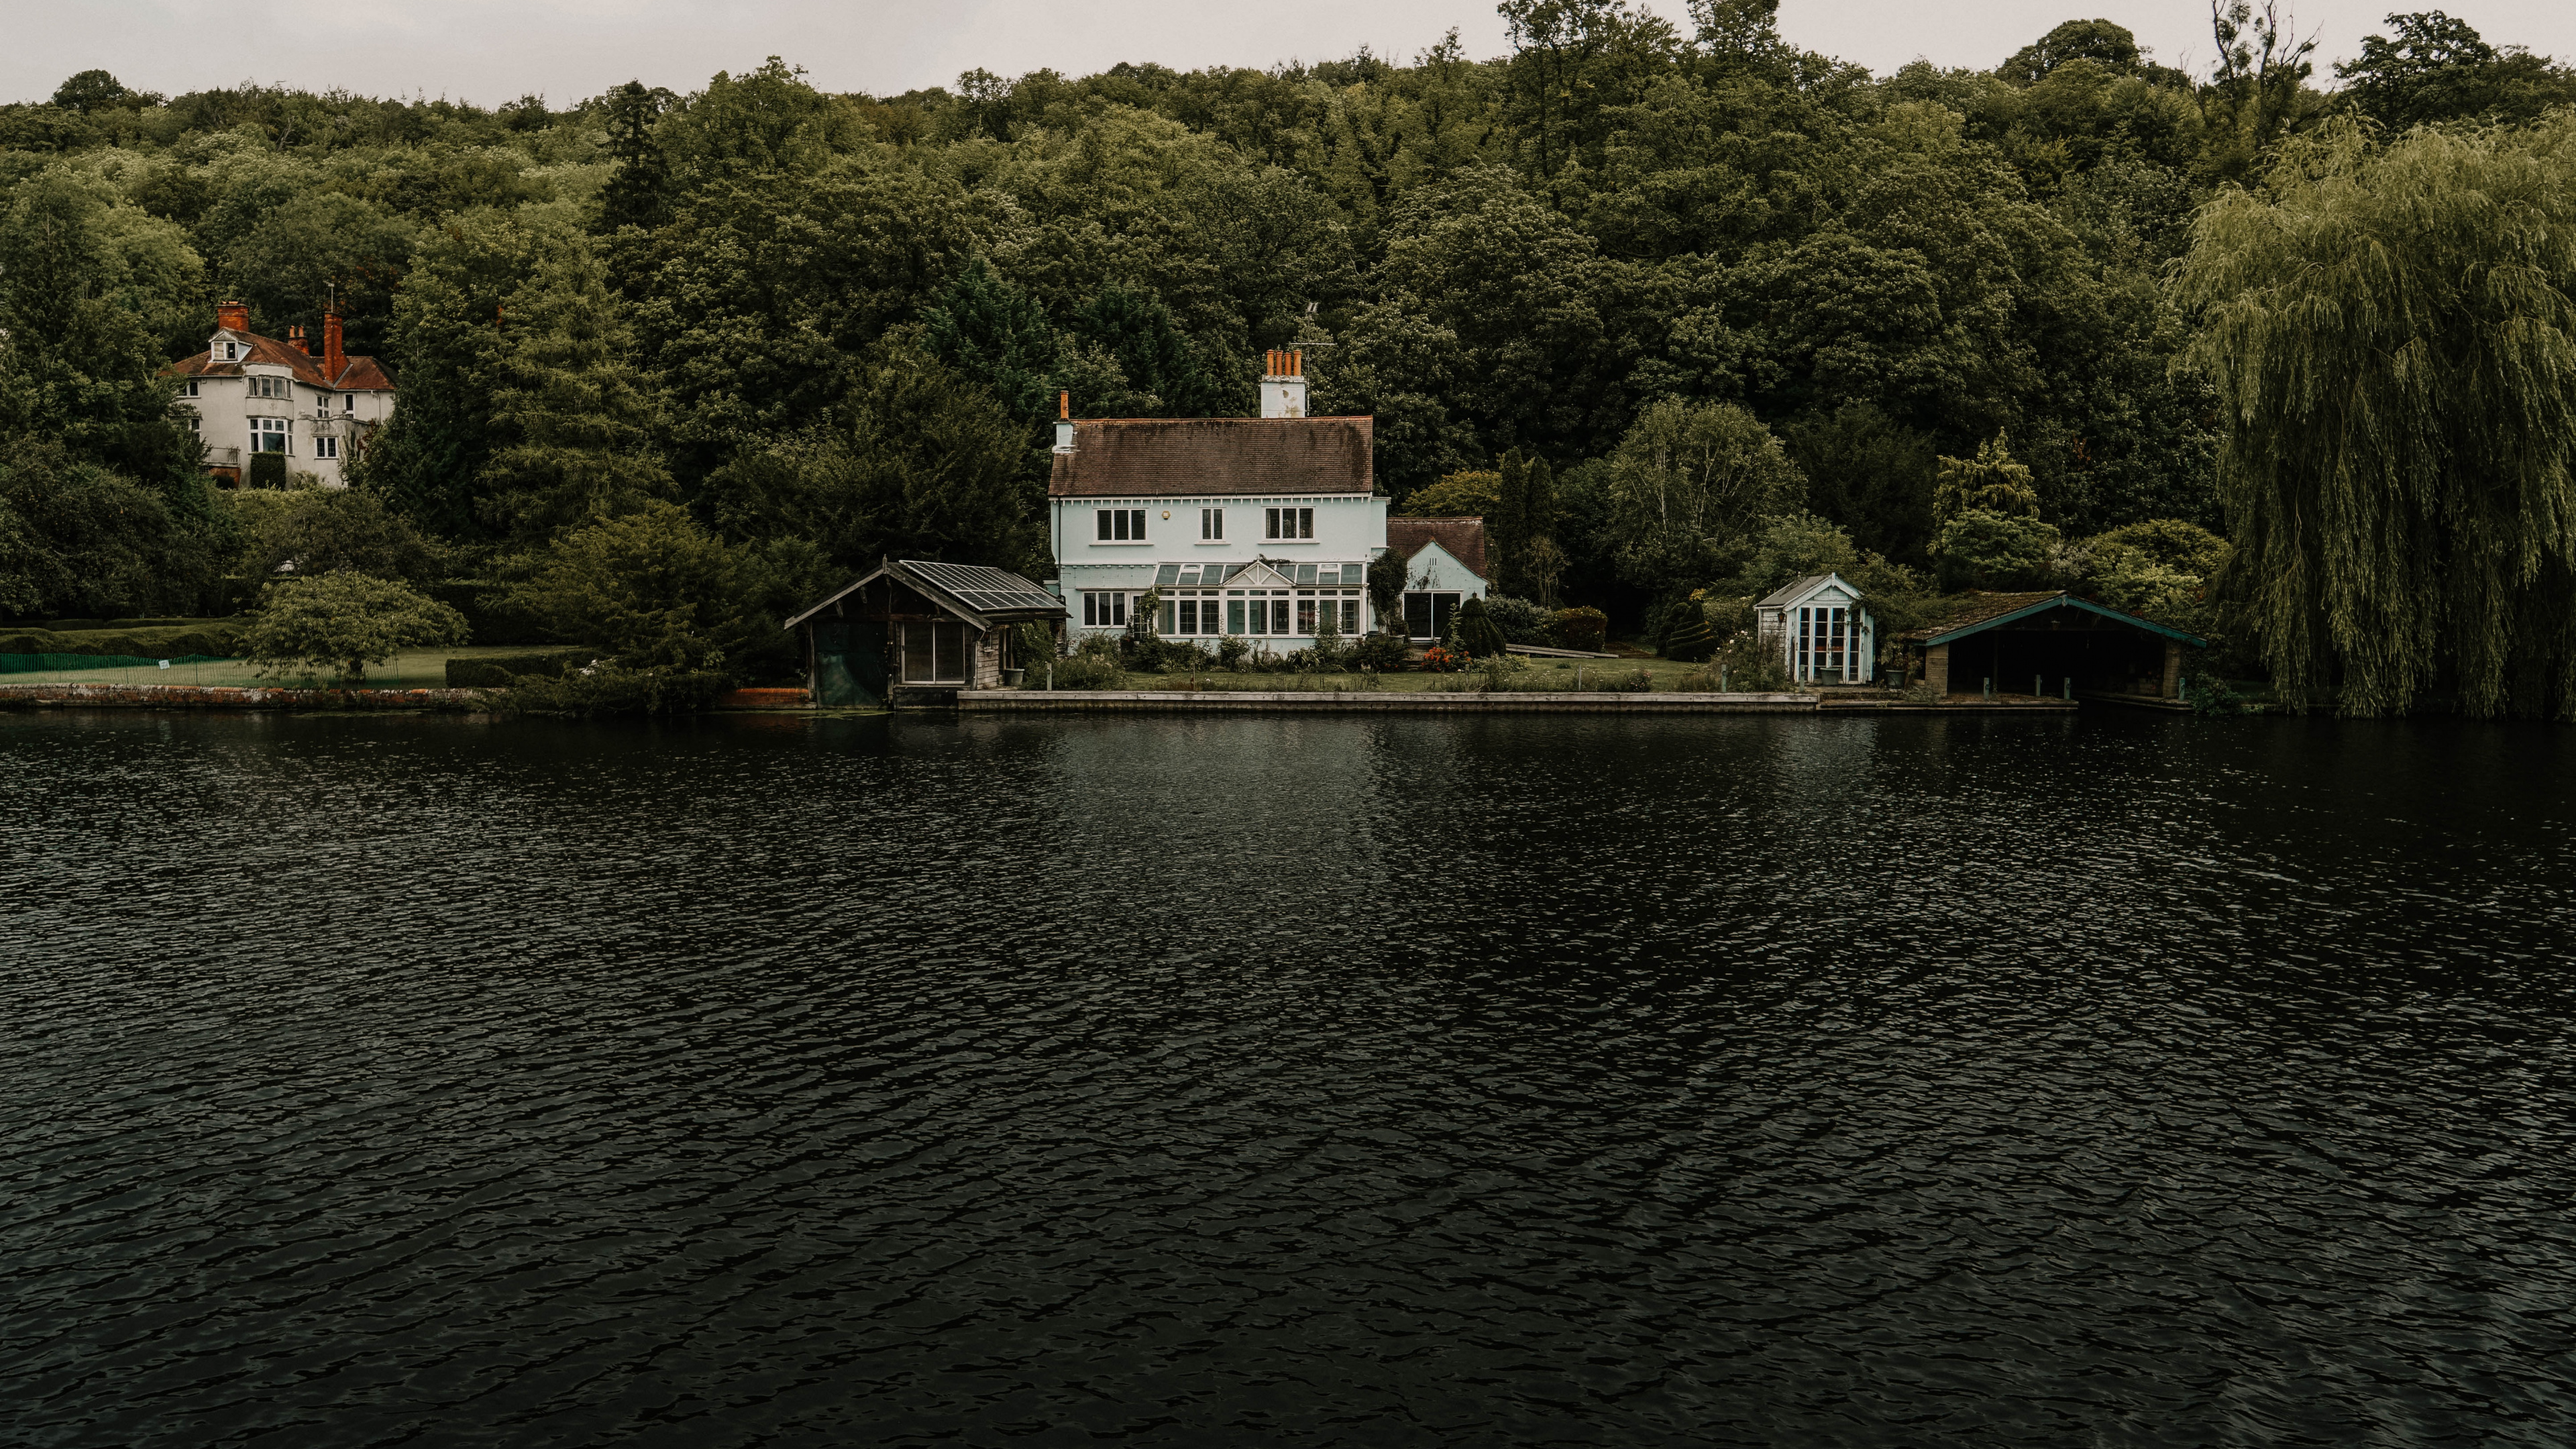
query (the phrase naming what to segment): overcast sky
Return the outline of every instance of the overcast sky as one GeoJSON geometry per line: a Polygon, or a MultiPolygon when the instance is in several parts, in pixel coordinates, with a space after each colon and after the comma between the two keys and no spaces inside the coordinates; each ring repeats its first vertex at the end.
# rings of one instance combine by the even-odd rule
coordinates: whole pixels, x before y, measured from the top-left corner
{"type": "MultiPolygon", "coordinates": [[[[824,88],[888,94],[952,81],[977,65],[1010,76],[1043,66],[1079,76],[1128,58],[1187,68],[1343,57],[1365,44],[1383,56],[1408,58],[1455,26],[1471,56],[1502,54],[1505,31],[1490,5],[1472,0],[1303,0],[1216,4],[1163,0],[758,0],[435,0],[357,5],[159,0],[0,0],[0,99],[44,100],[69,73],[102,66],[131,87],[173,93],[248,80],[379,95],[442,95],[489,105],[535,91],[562,105],[633,77],[688,92],[717,70],[743,71],[778,53],[824,88]]],[[[2101,14],[2131,28],[2162,61],[2202,70],[2211,53],[2207,0],[1988,0],[1940,5],[1911,0],[1783,0],[1780,25],[1791,42],[1887,72],[1920,56],[1943,66],[1991,66],[2063,18],[2101,14]]],[[[2563,57],[2576,56],[2576,0],[2450,0],[2445,7],[2496,42],[2563,57]]],[[[2427,0],[2310,0],[2298,7],[2301,31],[2321,34],[2320,57],[2350,57],[2387,11],[2427,0]]],[[[1684,0],[1653,0],[1652,9],[1686,24],[1684,0]]]]}

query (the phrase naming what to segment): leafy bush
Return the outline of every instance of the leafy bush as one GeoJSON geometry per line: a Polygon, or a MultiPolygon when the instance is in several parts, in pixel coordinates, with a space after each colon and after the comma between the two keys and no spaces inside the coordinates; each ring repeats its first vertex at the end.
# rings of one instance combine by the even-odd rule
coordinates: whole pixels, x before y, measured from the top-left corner
{"type": "Polygon", "coordinates": [[[656,502],[637,512],[576,529],[556,539],[536,561],[531,577],[511,590],[511,599],[545,621],[561,636],[604,648],[630,670],[727,671],[741,657],[773,643],[778,630],[756,610],[753,559],[711,535],[679,506],[656,502]]]}
{"type": "Polygon", "coordinates": [[[1313,668],[1328,671],[1341,669],[1346,664],[1350,649],[1345,643],[1336,618],[1329,613],[1319,620],[1314,644],[1309,652],[1313,668]]]}
{"type": "Polygon", "coordinates": [[[1072,652],[1055,665],[1054,687],[1061,689],[1086,690],[1121,689],[1126,683],[1116,640],[1096,634],[1084,637],[1072,652]]]}
{"type": "Polygon", "coordinates": [[[1467,661],[1463,656],[1437,644],[1425,648],[1422,655],[1421,666],[1426,672],[1441,673],[1453,672],[1465,666],[1467,661]]]}
{"type": "Polygon", "coordinates": [[[1628,693],[1641,693],[1652,692],[1653,677],[1650,671],[1640,667],[1624,673],[1605,673],[1592,688],[1595,692],[1628,693]]]}
{"type": "Polygon", "coordinates": [[[1943,588],[2001,590],[2053,588],[2055,558],[2063,542],[2059,530],[2036,519],[1973,508],[1957,515],[1944,525],[1935,544],[1938,575],[1943,588]]]}
{"type": "Polygon", "coordinates": [[[256,489],[284,489],[287,484],[286,460],[283,454],[264,452],[251,454],[245,476],[246,485],[256,489]]]}
{"type": "Polygon", "coordinates": [[[1597,608],[1585,606],[1562,609],[1555,614],[1551,628],[1551,638],[1557,647],[1598,652],[1605,648],[1608,619],[1605,613],[1597,608]]]}
{"type": "Polygon", "coordinates": [[[270,584],[244,638],[245,652],[264,675],[332,670],[352,685],[363,684],[366,665],[388,661],[402,646],[463,644],[469,635],[461,615],[397,582],[350,572],[270,584]]]}
{"type": "Polygon", "coordinates": [[[1779,649],[1766,643],[1756,634],[1748,631],[1729,636],[1711,658],[1711,669],[1720,676],[1726,689],[1733,692],[1787,692],[1797,687],[1779,649]]]}
{"type": "Polygon", "coordinates": [[[1410,652],[1409,642],[1399,635],[1381,633],[1363,635],[1354,647],[1353,662],[1356,666],[1380,672],[1390,672],[1402,669],[1410,652]]]}
{"type": "Polygon", "coordinates": [[[1549,640],[1552,617],[1548,611],[1527,600],[1505,596],[1489,596],[1483,602],[1484,610],[1507,644],[1545,646],[1549,640]]]}
{"type": "Polygon", "coordinates": [[[1490,616],[1484,599],[1470,596],[1461,604],[1454,619],[1459,643],[1471,657],[1485,658],[1506,653],[1506,640],[1490,616]]]}
{"type": "Polygon", "coordinates": [[[507,688],[528,677],[559,678],[579,665],[591,662],[582,652],[551,652],[545,653],[448,660],[445,665],[445,681],[449,688],[507,688]]]}
{"type": "Polygon", "coordinates": [[[566,672],[560,676],[531,675],[520,677],[493,702],[508,712],[576,716],[686,713],[701,709],[732,685],[728,676],[717,670],[682,670],[654,667],[635,669],[604,663],[566,672]]]}
{"type": "Polygon", "coordinates": [[[234,656],[238,651],[244,620],[188,621],[174,626],[139,627],[100,626],[19,629],[0,633],[0,654],[49,654],[156,658],[234,656]]]}
{"type": "Polygon", "coordinates": [[[1240,671],[1251,652],[1250,641],[1242,636],[1228,634],[1220,640],[1217,647],[1217,659],[1220,667],[1230,671],[1240,671]]]}

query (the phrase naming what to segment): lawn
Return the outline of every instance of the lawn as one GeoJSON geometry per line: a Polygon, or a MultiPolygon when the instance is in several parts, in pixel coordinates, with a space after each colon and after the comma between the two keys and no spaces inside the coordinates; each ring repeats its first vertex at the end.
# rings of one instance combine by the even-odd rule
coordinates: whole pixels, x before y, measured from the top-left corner
{"type": "MultiPolygon", "coordinates": [[[[276,676],[263,678],[248,660],[220,660],[201,663],[174,663],[165,670],[154,666],[76,669],[0,674],[0,684],[39,683],[69,683],[210,686],[323,687],[330,680],[276,676]]],[[[521,655],[545,651],[543,646],[503,645],[495,646],[460,646],[400,651],[389,663],[368,668],[365,684],[371,689],[445,688],[445,665],[448,660],[521,655]]]]}

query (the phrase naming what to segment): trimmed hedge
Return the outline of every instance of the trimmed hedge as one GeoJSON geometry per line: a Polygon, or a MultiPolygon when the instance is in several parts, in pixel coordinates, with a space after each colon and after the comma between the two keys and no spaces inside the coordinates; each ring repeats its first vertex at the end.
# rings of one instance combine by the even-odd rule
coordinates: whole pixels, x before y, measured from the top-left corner
{"type": "Polygon", "coordinates": [[[590,660],[589,651],[537,653],[467,659],[448,659],[445,664],[446,685],[451,688],[510,688],[525,678],[559,679],[590,660]]]}
{"type": "Polygon", "coordinates": [[[89,627],[59,632],[48,629],[0,629],[0,654],[121,656],[151,659],[186,657],[231,657],[237,655],[241,626],[229,620],[211,626],[191,620],[176,627],[148,628],[89,627]]]}

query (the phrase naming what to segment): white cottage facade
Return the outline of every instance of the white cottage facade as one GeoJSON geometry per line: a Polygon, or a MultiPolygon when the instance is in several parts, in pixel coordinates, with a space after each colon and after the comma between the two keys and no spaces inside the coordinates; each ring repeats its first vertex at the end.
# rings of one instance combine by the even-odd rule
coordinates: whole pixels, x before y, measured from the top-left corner
{"type": "Polygon", "coordinates": [[[1802,683],[1867,683],[1875,677],[1875,621],[1862,606],[1862,592],[1835,573],[1800,577],[1755,605],[1758,635],[1779,653],[1793,678],[1802,683]]]}
{"type": "Polygon", "coordinates": [[[313,474],[324,486],[345,486],[347,469],[394,410],[394,384],[374,358],[349,356],[342,347],[342,320],[336,312],[325,313],[319,352],[300,326],[281,341],[248,331],[248,308],[240,302],[223,302],[217,307],[217,326],[206,351],[174,365],[192,429],[204,445],[207,470],[221,482],[240,484],[257,454],[280,454],[286,471],[313,474]]]}
{"type": "Polygon", "coordinates": [[[1306,385],[1297,353],[1273,353],[1261,383],[1261,418],[1072,420],[1060,421],[1049,490],[1051,542],[1071,633],[1108,634],[1126,630],[1148,592],[1157,590],[1162,606],[1154,627],[1168,637],[1211,641],[1231,633],[1281,652],[1310,645],[1325,618],[1346,636],[1380,627],[1366,595],[1365,569],[1387,545],[1387,499],[1374,488],[1370,417],[1306,417],[1306,385]]]}

